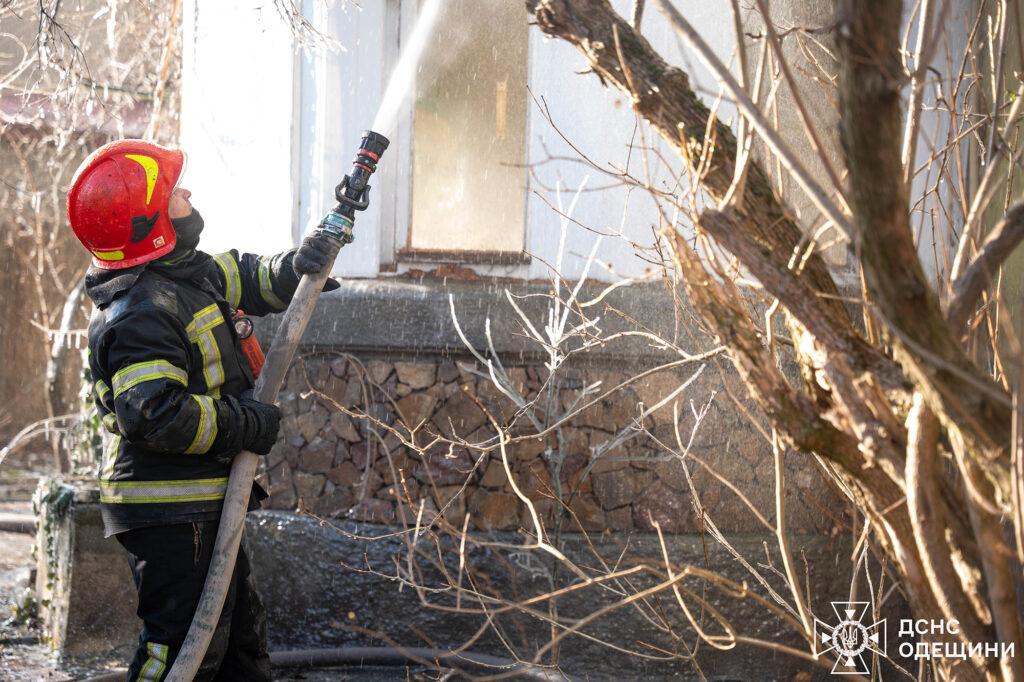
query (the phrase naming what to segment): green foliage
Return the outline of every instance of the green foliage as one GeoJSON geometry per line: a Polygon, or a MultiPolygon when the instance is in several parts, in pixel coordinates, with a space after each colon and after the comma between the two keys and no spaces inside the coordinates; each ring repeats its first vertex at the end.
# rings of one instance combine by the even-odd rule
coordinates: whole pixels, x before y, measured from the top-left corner
{"type": "Polygon", "coordinates": [[[11,620],[12,624],[20,626],[34,627],[38,620],[38,613],[39,605],[36,601],[34,591],[30,588],[26,588],[20,597],[11,606],[12,615],[11,620]]]}
{"type": "Polygon", "coordinates": [[[39,526],[37,537],[45,538],[45,546],[34,545],[32,551],[34,564],[39,565],[39,550],[44,552],[46,570],[46,587],[48,591],[52,590],[56,583],[59,564],[57,555],[56,538],[56,526],[70,511],[74,498],[74,488],[58,480],[50,480],[48,487],[37,488],[32,501],[34,514],[38,520],[39,526]]]}

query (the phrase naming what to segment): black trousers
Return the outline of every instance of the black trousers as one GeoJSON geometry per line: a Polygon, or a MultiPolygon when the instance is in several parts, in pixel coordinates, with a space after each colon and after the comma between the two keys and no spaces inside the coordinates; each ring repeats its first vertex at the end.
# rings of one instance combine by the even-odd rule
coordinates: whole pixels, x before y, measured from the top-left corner
{"type": "MultiPolygon", "coordinates": [[[[175,660],[187,633],[202,592],[213,552],[218,521],[199,521],[190,523],[136,529],[115,535],[127,550],[138,594],[138,616],[144,621],[139,645],[130,666],[127,679],[131,682],[138,680],[155,681],[163,680],[175,660]]],[[[224,607],[207,652],[195,680],[270,681],[270,663],[266,643],[266,614],[254,585],[244,548],[240,548],[234,574],[224,607]]]]}

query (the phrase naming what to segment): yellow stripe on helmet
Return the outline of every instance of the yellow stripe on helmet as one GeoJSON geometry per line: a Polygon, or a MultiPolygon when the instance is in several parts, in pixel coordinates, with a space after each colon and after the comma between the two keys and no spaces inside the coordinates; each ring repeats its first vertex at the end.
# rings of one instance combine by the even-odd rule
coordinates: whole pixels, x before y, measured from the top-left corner
{"type": "Polygon", "coordinates": [[[151,200],[159,172],[159,168],[156,160],[148,156],[137,154],[125,154],[126,158],[130,159],[140,164],[146,173],[147,188],[146,205],[148,206],[151,200]]]}

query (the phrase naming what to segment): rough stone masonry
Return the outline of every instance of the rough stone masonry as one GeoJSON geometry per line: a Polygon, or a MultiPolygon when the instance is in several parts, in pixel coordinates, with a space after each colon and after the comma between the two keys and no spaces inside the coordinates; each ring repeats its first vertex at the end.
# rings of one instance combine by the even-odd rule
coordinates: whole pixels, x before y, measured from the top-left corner
{"type": "MultiPolygon", "coordinates": [[[[497,449],[494,429],[485,410],[514,436],[530,436],[575,410],[584,387],[600,381],[601,390],[581,401],[585,403],[631,375],[608,369],[561,369],[556,392],[543,385],[546,368],[533,366],[511,368],[508,374],[514,388],[529,401],[540,397],[531,421],[487,378],[473,372],[473,361],[438,359],[398,362],[334,353],[311,353],[295,361],[280,399],[284,417],[280,439],[266,459],[261,480],[270,492],[269,508],[307,511],[317,516],[396,525],[431,519],[440,509],[450,524],[461,527],[468,512],[470,528],[483,531],[533,528],[527,508],[513,492],[497,449]]],[[[705,530],[703,512],[724,532],[765,531],[740,494],[768,520],[774,516],[774,485],[771,448],[764,436],[738,411],[722,389],[723,375],[711,369],[678,396],[678,430],[669,403],[641,422],[642,407],[655,405],[693,374],[691,367],[654,373],[597,402],[541,438],[524,437],[506,448],[517,487],[533,502],[548,528],[561,513],[564,531],[650,531],[654,520],[667,533],[699,533],[705,530]],[[707,413],[691,438],[696,414],[710,401],[707,413]],[[695,505],[687,473],[700,500],[695,505]]],[[[835,497],[806,455],[787,456],[788,522],[793,531],[830,532],[837,526],[835,497]]]]}

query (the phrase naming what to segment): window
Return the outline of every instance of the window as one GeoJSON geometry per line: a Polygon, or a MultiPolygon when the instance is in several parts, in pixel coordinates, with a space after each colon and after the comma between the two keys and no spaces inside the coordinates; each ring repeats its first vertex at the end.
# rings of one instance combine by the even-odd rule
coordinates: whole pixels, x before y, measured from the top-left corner
{"type": "Polygon", "coordinates": [[[508,0],[446,0],[421,62],[417,78],[417,97],[413,106],[411,223],[403,256],[454,259],[521,257],[524,248],[526,184],[527,57],[528,25],[524,2],[508,0]]]}

